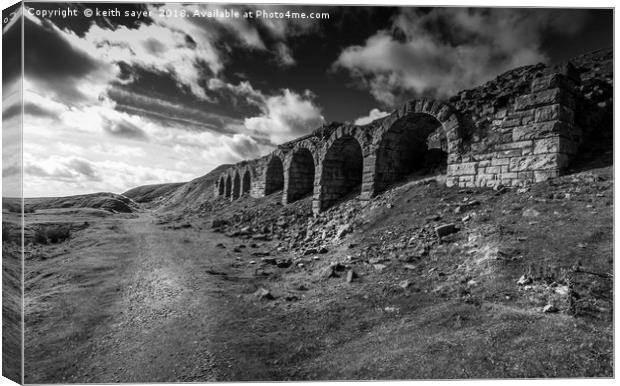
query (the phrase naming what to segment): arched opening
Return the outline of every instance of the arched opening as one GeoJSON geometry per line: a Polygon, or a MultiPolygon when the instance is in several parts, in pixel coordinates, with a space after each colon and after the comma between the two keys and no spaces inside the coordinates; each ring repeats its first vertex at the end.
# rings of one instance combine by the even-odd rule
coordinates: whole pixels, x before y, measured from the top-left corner
{"type": "Polygon", "coordinates": [[[238,172],[235,172],[235,177],[234,175],[232,194],[232,199],[235,200],[239,198],[241,193],[241,180],[238,172]]]}
{"type": "Polygon", "coordinates": [[[232,182],[231,177],[229,174],[226,179],[225,186],[225,197],[230,197],[232,193],[232,182]]]}
{"type": "Polygon", "coordinates": [[[288,173],[288,179],[287,202],[293,202],[313,192],[315,169],[314,160],[311,152],[305,148],[301,148],[293,154],[288,173]]]}
{"type": "Polygon", "coordinates": [[[225,193],[225,181],[223,176],[222,176],[219,181],[218,186],[218,196],[223,196],[225,193]]]}
{"type": "Polygon", "coordinates": [[[435,174],[445,174],[447,166],[447,158],[448,142],[441,123],[433,116],[423,113],[414,113],[406,116],[395,122],[383,135],[377,151],[374,180],[375,184],[375,194],[384,191],[387,187],[412,175],[421,176],[435,174]]]}
{"type": "Polygon", "coordinates": [[[268,195],[283,189],[284,181],[284,173],[282,160],[278,156],[273,156],[267,166],[265,185],[265,195],[268,195]]]}
{"type": "Polygon", "coordinates": [[[250,171],[248,170],[246,170],[243,177],[242,186],[242,195],[250,192],[251,186],[251,178],[250,171]]]}
{"type": "Polygon", "coordinates": [[[363,171],[363,159],[361,146],[357,140],[350,136],[345,136],[336,140],[328,150],[322,164],[320,205],[322,210],[329,208],[342,198],[346,196],[360,193],[363,171]]]}

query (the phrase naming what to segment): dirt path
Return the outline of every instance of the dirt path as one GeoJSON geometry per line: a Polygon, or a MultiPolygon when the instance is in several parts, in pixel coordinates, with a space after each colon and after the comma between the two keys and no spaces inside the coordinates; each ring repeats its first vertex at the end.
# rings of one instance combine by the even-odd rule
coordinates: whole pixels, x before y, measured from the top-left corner
{"type": "Polygon", "coordinates": [[[134,256],[122,278],[117,305],[113,308],[119,311],[110,321],[97,327],[89,355],[80,365],[74,379],[87,382],[123,382],[212,381],[217,379],[212,353],[209,348],[209,332],[213,330],[213,323],[217,323],[217,300],[209,294],[213,289],[201,274],[208,263],[219,256],[207,255],[203,251],[218,251],[212,246],[218,242],[216,233],[207,236],[196,230],[175,232],[157,227],[151,215],[145,214],[137,219],[127,220],[123,225],[126,232],[134,241],[134,256]]]}

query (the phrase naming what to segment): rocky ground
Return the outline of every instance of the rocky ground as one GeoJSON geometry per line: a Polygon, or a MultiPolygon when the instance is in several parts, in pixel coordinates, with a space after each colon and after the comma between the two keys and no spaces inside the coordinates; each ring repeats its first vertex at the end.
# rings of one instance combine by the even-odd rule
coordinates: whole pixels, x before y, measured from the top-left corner
{"type": "Polygon", "coordinates": [[[613,180],[611,166],[565,176],[526,188],[464,189],[445,188],[433,178],[417,178],[390,189],[366,204],[349,199],[317,217],[311,216],[310,197],[282,207],[279,193],[260,199],[246,197],[233,203],[220,200],[186,211],[137,208],[125,214],[98,209],[41,209],[27,215],[29,226],[26,268],[26,382],[160,382],[175,381],[490,378],[613,376],[613,180]],[[50,240],[49,226],[69,228],[69,237],[50,240]],[[45,243],[35,241],[44,228],[45,243]]]}

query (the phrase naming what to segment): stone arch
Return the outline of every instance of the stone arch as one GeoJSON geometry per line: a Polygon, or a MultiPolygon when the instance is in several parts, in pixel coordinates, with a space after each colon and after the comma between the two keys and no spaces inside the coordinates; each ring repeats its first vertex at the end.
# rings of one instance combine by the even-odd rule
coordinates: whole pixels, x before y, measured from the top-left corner
{"type": "Polygon", "coordinates": [[[231,174],[228,174],[225,181],[225,197],[231,197],[232,193],[232,179],[230,175],[231,174]]]}
{"type": "Polygon", "coordinates": [[[295,201],[313,192],[315,177],[315,162],[312,150],[305,146],[300,146],[292,152],[287,170],[286,199],[287,203],[295,201]]]}
{"type": "Polygon", "coordinates": [[[218,196],[224,196],[225,192],[225,180],[224,176],[221,176],[218,183],[218,196]]]}
{"type": "Polygon", "coordinates": [[[265,174],[265,195],[268,195],[283,189],[284,183],[284,168],[282,159],[281,155],[273,154],[267,164],[265,174]]]}
{"type": "Polygon", "coordinates": [[[374,195],[384,190],[390,185],[401,180],[412,173],[424,171],[430,172],[439,167],[445,173],[449,154],[454,154],[459,151],[461,140],[460,127],[454,111],[450,106],[442,102],[422,100],[409,102],[394,113],[382,123],[373,140],[374,150],[374,163],[369,171],[373,177],[372,191],[369,195],[374,195]]]}
{"type": "Polygon", "coordinates": [[[232,200],[235,200],[239,198],[241,194],[241,179],[240,177],[239,170],[235,170],[232,185],[232,200]]]}
{"type": "Polygon", "coordinates": [[[252,176],[249,168],[247,168],[243,173],[241,194],[243,195],[250,192],[251,190],[252,176]]]}
{"type": "Polygon", "coordinates": [[[321,163],[319,183],[319,187],[315,192],[315,204],[312,205],[315,212],[327,209],[343,198],[351,194],[359,194],[361,190],[364,167],[364,160],[361,143],[350,131],[337,130],[327,142],[326,151],[321,163]]]}

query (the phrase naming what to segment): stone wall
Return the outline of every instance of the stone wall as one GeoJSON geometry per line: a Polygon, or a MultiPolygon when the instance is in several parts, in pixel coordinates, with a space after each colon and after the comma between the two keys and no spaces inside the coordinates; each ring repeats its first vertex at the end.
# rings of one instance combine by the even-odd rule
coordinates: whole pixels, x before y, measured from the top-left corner
{"type": "Polygon", "coordinates": [[[451,186],[472,187],[503,185],[513,186],[536,182],[559,176],[571,157],[576,153],[581,136],[580,130],[574,124],[575,99],[573,93],[575,83],[579,81],[575,76],[574,69],[571,65],[558,69],[544,70],[536,74],[522,94],[507,98],[506,106],[490,105],[486,107],[486,112],[492,117],[484,136],[473,134],[467,143],[467,150],[460,154],[453,154],[449,161],[447,185],[451,186]]]}
{"type": "Polygon", "coordinates": [[[412,174],[446,170],[448,186],[469,187],[519,186],[559,176],[578,152],[583,136],[580,122],[591,122],[583,117],[596,108],[610,112],[610,104],[606,102],[602,105],[597,96],[610,94],[600,90],[611,84],[611,72],[605,67],[608,80],[597,82],[601,66],[585,67],[581,64],[579,69],[568,63],[560,66],[547,67],[542,64],[522,67],[505,73],[479,87],[462,91],[446,101],[423,99],[409,101],[386,117],[364,126],[332,123],[318,128],[311,134],[281,145],[272,153],[259,159],[241,162],[222,173],[214,187],[216,195],[237,199],[235,180],[239,177],[239,193],[259,197],[281,190],[283,203],[287,204],[309,194],[313,195],[313,210],[318,213],[348,197],[366,200],[412,174]],[[580,81],[586,74],[588,87],[584,88],[580,81]]]}

